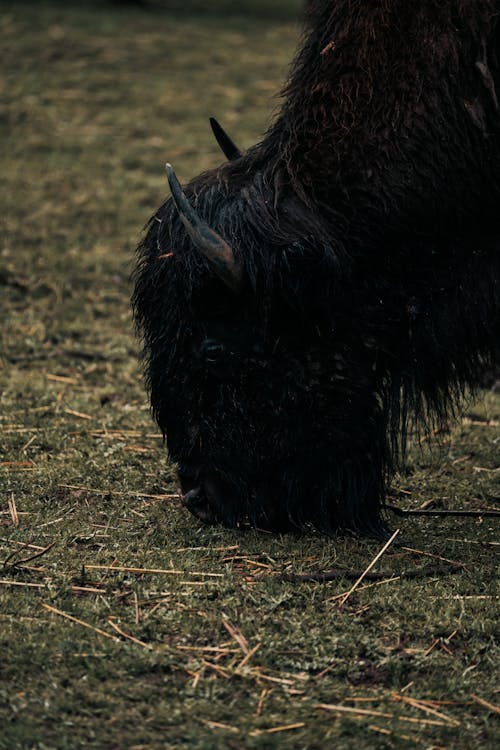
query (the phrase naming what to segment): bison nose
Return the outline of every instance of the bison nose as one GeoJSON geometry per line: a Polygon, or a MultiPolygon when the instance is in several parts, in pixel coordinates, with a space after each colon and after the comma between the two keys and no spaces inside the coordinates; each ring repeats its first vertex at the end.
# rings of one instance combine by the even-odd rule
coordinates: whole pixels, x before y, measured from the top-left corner
{"type": "Polygon", "coordinates": [[[210,472],[205,472],[201,479],[199,475],[195,478],[180,474],[182,493],[182,504],[194,515],[203,522],[209,524],[223,521],[225,525],[232,527],[237,525],[239,518],[238,514],[234,509],[234,489],[220,477],[210,472]]]}
{"type": "Polygon", "coordinates": [[[192,491],[200,488],[200,481],[198,477],[191,475],[186,474],[179,471],[179,480],[180,482],[182,495],[184,496],[188,494],[192,491]]]}
{"type": "Polygon", "coordinates": [[[204,523],[209,524],[214,523],[216,519],[214,511],[210,504],[206,494],[203,488],[198,486],[183,494],[182,499],[182,504],[197,518],[204,523]]]}
{"type": "Polygon", "coordinates": [[[180,464],[178,470],[178,474],[181,487],[182,497],[182,504],[197,518],[204,523],[209,524],[215,522],[216,518],[215,508],[213,503],[213,499],[206,490],[205,484],[201,479],[202,470],[200,466],[192,464],[180,464]]]}

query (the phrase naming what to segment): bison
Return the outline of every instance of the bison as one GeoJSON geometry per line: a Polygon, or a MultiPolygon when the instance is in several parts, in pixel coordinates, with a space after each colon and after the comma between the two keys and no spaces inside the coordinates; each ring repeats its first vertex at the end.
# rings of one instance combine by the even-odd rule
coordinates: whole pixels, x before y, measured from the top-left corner
{"type": "Polygon", "coordinates": [[[387,534],[383,503],[388,481],[404,458],[406,437],[420,424],[427,428],[456,414],[465,393],[476,388],[485,369],[498,362],[500,331],[500,112],[496,89],[500,79],[500,0],[373,0],[317,0],[309,5],[303,42],[295,60],[278,115],[261,142],[242,153],[215,121],[212,125],[229,161],[193,179],[183,190],[170,166],[166,166],[172,195],[153,216],[138,251],[133,302],[136,323],[144,344],[145,375],[154,417],[166,437],[170,457],[177,463],[184,505],[202,521],[234,527],[244,523],[275,531],[313,527],[326,533],[342,528],[380,537],[387,534]]]}

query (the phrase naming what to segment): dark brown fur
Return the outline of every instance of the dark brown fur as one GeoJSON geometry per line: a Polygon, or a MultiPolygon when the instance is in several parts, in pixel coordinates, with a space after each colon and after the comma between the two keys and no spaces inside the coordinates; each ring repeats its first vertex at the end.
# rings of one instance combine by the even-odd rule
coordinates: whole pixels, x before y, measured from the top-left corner
{"type": "Polygon", "coordinates": [[[195,178],[185,189],[192,205],[231,246],[245,269],[245,286],[238,296],[225,289],[188,238],[170,201],[157,212],[139,252],[134,301],[137,322],[145,343],[146,375],[154,411],[183,477],[203,488],[195,513],[233,525],[245,519],[274,528],[311,523],[324,530],[340,527],[381,532],[380,507],[386,484],[401,457],[407,432],[414,419],[428,425],[455,413],[465,391],[478,385],[485,367],[498,360],[500,329],[500,117],[497,94],[500,77],[500,0],[372,0],[316,0],[309,9],[307,29],[286,89],[282,109],[263,141],[234,162],[195,178]],[[221,341],[221,360],[216,367],[203,360],[203,341],[221,341]],[[175,254],[168,262],[160,258],[168,250],[175,254]]]}

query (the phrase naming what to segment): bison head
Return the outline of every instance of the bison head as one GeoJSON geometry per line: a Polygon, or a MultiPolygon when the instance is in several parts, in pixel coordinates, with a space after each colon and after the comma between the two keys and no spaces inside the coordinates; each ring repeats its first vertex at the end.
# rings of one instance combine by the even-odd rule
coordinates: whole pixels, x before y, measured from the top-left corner
{"type": "Polygon", "coordinates": [[[248,522],[263,529],[282,530],[312,525],[322,530],[346,527],[370,533],[381,533],[380,506],[386,468],[386,416],[380,406],[379,350],[370,342],[370,324],[360,320],[359,308],[367,309],[368,290],[354,292],[350,259],[319,216],[274,176],[272,181],[255,166],[249,174],[244,158],[198,178],[182,190],[170,165],[167,169],[172,196],[151,220],[146,239],[140,247],[133,299],[136,318],[145,346],[146,378],[150,391],[153,413],[166,438],[170,455],[177,465],[185,506],[204,522],[219,522],[232,527],[248,522]]]}

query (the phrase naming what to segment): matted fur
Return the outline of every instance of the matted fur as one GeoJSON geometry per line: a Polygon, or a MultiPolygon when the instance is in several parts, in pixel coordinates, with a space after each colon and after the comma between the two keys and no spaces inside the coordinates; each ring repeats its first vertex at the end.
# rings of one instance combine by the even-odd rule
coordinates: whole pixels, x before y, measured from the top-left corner
{"type": "Polygon", "coordinates": [[[476,387],[485,368],[498,362],[500,331],[500,113],[497,98],[500,44],[500,0],[373,0],[317,0],[311,3],[303,44],[294,62],[280,113],[263,140],[236,161],[197,177],[184,189],[193,207],[231,246],[245,268],[245,287],[237,295],[224,286],[187,236],[170,199],[155,213],[138,254],[133,302],[138,328],[144,342],[145,373],[153,411],[181,473],[202,484],[216,477],[218,501],[206,500],[210,519],[234,526],[244,520],[274,528],[312,524],[325,532],[339,527],[380,534],[385,529],[380,510],[388,480],[400,461],[410,425],[438,423],[456,413],[465,392],[476,387]],[[206,340],[222,344],[215,364],[203,355],[206,340]]]}

